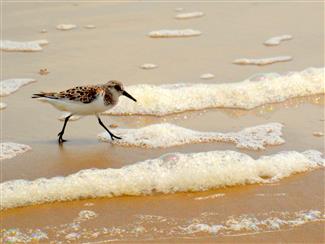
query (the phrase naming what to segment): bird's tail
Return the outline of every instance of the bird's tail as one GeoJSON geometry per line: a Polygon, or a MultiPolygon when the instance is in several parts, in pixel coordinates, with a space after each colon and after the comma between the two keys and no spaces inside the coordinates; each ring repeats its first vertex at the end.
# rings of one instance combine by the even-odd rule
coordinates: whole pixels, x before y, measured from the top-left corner
{"type": "Polygon", "coordinates": [[[34,94],[33,93],[32,98],[45,98],[54,99],[58,99],[58,97],[54,94],[56,93],[51,93],[41,92],[39,93],[34,94]]]}

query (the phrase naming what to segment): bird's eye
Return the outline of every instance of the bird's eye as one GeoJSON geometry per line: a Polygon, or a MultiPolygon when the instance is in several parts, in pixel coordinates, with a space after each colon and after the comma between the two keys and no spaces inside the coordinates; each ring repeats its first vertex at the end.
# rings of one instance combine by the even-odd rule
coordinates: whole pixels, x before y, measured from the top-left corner
{"type": "Polygon", "coordinates": [[[120,85],[115,85],[114,87],[117,91],[121,91],[121,89],[120,85]]]}

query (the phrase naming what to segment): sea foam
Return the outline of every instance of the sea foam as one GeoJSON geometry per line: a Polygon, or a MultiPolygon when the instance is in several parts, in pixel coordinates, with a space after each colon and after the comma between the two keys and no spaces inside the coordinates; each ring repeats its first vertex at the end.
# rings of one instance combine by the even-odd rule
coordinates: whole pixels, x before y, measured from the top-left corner
{"type": "Polygon", "coordinates": [[[1,147],[0,156],[0,160],[13,158],[13,157],[17,156],[17,155],[25,152],[31,150],[31,147],[27,145],[14,143],[12,142],[2,142],[4,143],[0,143],[0,149],[1,147]]]}
{"type": "Polygon", "coordinates": [[[4,109],[8,106],[6,105],[8,104],[0,102],[0,110],[4,109]]]}
{"type": "Polygon", "coordinates": [[[201,35],[201,32],[197,30],[189,29],[182,29],[176,30],[166,29],[162,29],[164,30],[151,31],[148,35],[153,38],[163,38],[182,37],[186,37],[197,36],[201,35]]]}
{"type": "Polygon", "coordinates": [[[140,68],[148,70],[149,69],[154,69],[158,67],[156,64],[146,63],[144,65],[143,63],[140,67],[140,68]]]}
{"type": "Polygon", "coordinates": [[[187,19],[196,18],[204,16],[204,13],[202,12],[190,12],[188,13],[180,13],[175,16],[176,19],[187,19]]]}
{"type": "Polygon", "coordinates": [[[67,30],[71,30],[77,28],[77,25],[73,24],[60,24],[56,26],[56,29],[65,31],[67,30]]]}
{"type": "Polygon", "coordinates": [[[110,136],[106,131],[98,135],[99,140],[103,141],[107,141],[115,144],[127,146],[134,146],[148,148],[163,148],[192,143],[217,142],[227,142],[234,143],[239,148],[243,148],[255,150],[264,149],[268,145],[279,145],[285,142],[283,138],[281,137],[283,124],[277,123],[270,123],[253,127],[246,128],[238,132],[223,133],[217,132],[202,132],[184,128],[182,127],[167,123],[160,124],[155,124],[137,129],[115,129],[114,133],[122,137],[122,139],[112,141],[110,136]]]}
{"type": "Polygon", "coordinates": [[[302,225],[309,222],[321,221],[325,220],[320,211],[315,210],[301,211],[290,214],[287,212],[279,213],[277,217],[269,217],[265,218],[265,214],[261,216],[248,215],[244,215],[237,217],[231,217],[225,221],[221,223],[216,224],[198,223],[192,223],[186,226],[182,227],[184,233],[188,234],[192,234],[200,232],[205,232],[210,234],[233,233],[233,234],[243,232],[247,234],[252,233],[260,233],[272,231],[277,231],[283,228],[291,228],[297,226],[302,225]]]}
{"type": "Polygon", "coordinates": [[[46,40],[39,40],[24,42],[13,41],[7,40],[1,40],[0,43],[0,50],[9,51],[13,51],[32,52],[39,51],[43,50],[42,46],[48,44],[48,41],[46,40]]]}
{"type": "Polygon", "coordinates": [[[52,224],[34,228],[20,228],[1,229],[0,243],[29,243],[42,242],[53,243],[57,240],[65,240],[64,243],[103,243],[97,239],[115,242],[131,242],[135,239],[144,242],[161,239],[163,233],[164,238],[183,240],[196,240],[197,242],[203,238],[209,237],[245,235],[291,230],[296,227],[309,223],[322,222],[325,216],[322,211],[314,209],[307,209],[293,212],[285,211],[262,212],[253,214],[249,213],[244,213],[240,215],[234,215],[223,218],[216,218],[217,212],[203,212],[190,218],[143,214],[137,214],[121,224],[113,223],[107,223],[100,227],[95,228],[89,221],[97,217],[97,213],[87,210],[82,210],[77,217],[63,224],[55,225],[52,224]],[[80,219],[80,216],[85,214],[91,217],[80,219]]]}
{"type": "Polygon", "coordinates": [[[214,75],[210,73],[207,73],[203,74],[199,77],[202,79],[210,79],[214,78],[214,75]]]}
{"type": "Polygon", "coordinates": [[[233,151],[216,151],[186,154],[177,153],[167,154],[155,159],[151,159],[116,169],[111,168],[105,169],[87,169],[65,177],[43,178],[31,181],[25,180],[14,180],[0,183],[1,198],[0,208],[4,209],[51,202],[101,197],[109,197],[125,195],[142,195],[151,194],[155,192],[168,193],[191,191],[201,191],[213,188],[259,183],[270,183],[299,172],[307,171],[324,166],[324,160],[321,153],[313,150],[303,152],[287,151],[254,159],[246,154],[233,151]]]}
{"type": "Polygon", "coordinates": [[[129,115],[133,114],[163,116],[169,114],[193,110],[198,110],[221,107],[226,108],[232,108],[251,109],[265,104],[285,101],[290,98],[318,94],[324,94],[324,68],[309,68],[300,72],[291,72],[285,75],[273,77],[268,77],[259,81],[253,81],[249,79],[236,83],[210,84],[199,83],[191,84],[182,83],[178,84],[154,85],[145,84],[130,86],[125,89],[137,99],[137,103],[130,102],[130,99],[121,98],[117,106],[110,110],[104,112],[104,114],[120,115],[119,114],[129,115]]]}
{"type": "Polygon", "coordinates": [[[286,35],[276,36],[269,39],[264,42],[264,45],[270,46],[274,46],[278,45],[283,41],[287,40],[291,40],[292,38],[292,36],[290,35],[284,34],[286,35]]]}
{"type": "Polygon", "coordinates": [[[280,62],[284,62],[292,60],[292,57],[290,56],[278,56],[276,57],[272,57],[256,59],[250,58],[240,58],[233,61],[234,64],[247,65],[266,65],[275,63],[280,62]]]}
{"type": "Polygon", "coordinates": [[[36,80],[34,79],[8,79],[6,80],[2,80],[0,83],[0,96],[6,96],[17,91],[21,87],[31,83],[36,82],[36,80]]]}

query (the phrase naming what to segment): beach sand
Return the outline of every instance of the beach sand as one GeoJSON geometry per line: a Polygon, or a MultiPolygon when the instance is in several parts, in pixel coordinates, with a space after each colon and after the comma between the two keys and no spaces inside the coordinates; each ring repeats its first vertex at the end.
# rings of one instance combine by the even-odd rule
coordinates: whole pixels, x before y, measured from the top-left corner
{"type": "MultiPolygon", "coordinates": [[[[62,147],[57,145],[56,134],[60,131],[62,124],[58,119],[60,113],[48,105],[30,99],[31,94],[40,91],[59,91],[78,85],[102,83],[112,79],[122,80],[125,85],[188,82],[221,83],[241,81],[257,73],[299,71],[312,67],[324,67],[324,4],[320,3],[170,3],[66,3],[9,3],[3,3],[2,39],[21,41],[47,39],[50,43],[40,52],[27,53],[17,52],[2,52],[2,79],[19,78],[33,78],[37,81],[2,99],[8,107],[1,111],[1,140],[27,144],[32,150],[16,157],[1,162],[1,182],[16,179],[34,179],[42,177],[66,176],[83,169],[94,168],[118,168],[170,152],[197,152],[217,150],[234,150],[246,153],[254,158],[286,150],[302,151],[314,149],[324,153],[324,137],[316,137],[312,133],[324,130],[324,94],[292,99],[276,104],[269,104],[250,110],[226,109],[209,109],[159,117],[149,116],[102,116],[103,123],[134,128],[156,123],[167,122],[197,130],[226,132],[238,131],[246,127],[272,122],[283,122],[285,145],[268,147],[263,151],[238,150],[233,144],[213,143],[186,145],[164,149],[144,149],[118,146],[99,142],[96,135],[103,131],[94,117],[86,117],[68,124],[65,136],[68,141],[62,147]],[[165,28],[176,29],[190,28],[200,30],[203,34],[197,37],[161,39],[147,37],[148,32],[165,28]],[[243,66],[232,64],[233,60],[244,57],[258,58],[288,55],[293,57],[292,61],[263,66],[243,66]],[[290,33],[294,38],[274,47],[267,47],[262,44],[269,37],[290,33]],[[184,12],[203,11],[205,15],[199,18],[184,20],[174,19],[178,7],[184,8],[184,12]],[[56,24],[77,24],[77,29],[66,31],[56,30],[56,24]],[[145,63],[152,63],[159,66],[155,70],[145,70],[138,67],[145,63]],[[215,78],[207,80],[199,80],[203,73],[213,73],[215,78]],[[50,74],[38,75],[39,69],[48,68],[50,74]],[[96,29],[84,29],[83,25],[95,25],[96,29]],[[44,27],[48,33],[39,33],[44,27]]],[[[301,211],[317,210],[324,211],[324,169],[291,176],[277,183],[269,185],[245,185],[195,193],[157,194],[150,196],[104,198],[38,205],[1,211],[1,231],[16,228],[29,235],[39,228],[49,236],[43,242],[57,241],[70,242],[132,241],[173,242],[195,241],[206,242],[294,242],[317,243],[324,242],[324,221],[318,221],[297,226],[289,225],[270,231],[242,230],[219,234],[202,231],[195,233],[182,232],[176,227],[199,223],[214,224],[223,223],[231,217],[238,218],[244,215],[265,219],[273,213],[277,216],[287,211],[290,216],[301,211]],[[96,217],[80,221],[80,226],[74,230],[72,225],[82,209],[96,212],[96,217]],[[120,229],[105,233],[103,227],[120,229]],[[214,198],[203,198],[214,194],[224,194],[214,198]],[[79,233],[79,237],[73,240],[71,233],[79,233]]]]}

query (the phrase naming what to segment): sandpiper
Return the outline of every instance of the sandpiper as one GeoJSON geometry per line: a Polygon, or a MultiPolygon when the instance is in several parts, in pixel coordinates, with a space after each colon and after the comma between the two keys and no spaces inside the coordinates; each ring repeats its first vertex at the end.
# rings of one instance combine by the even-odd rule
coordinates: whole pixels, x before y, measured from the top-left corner
{"type": "Polygon", "coordinates": [[[62,130],[58,134],[58,141],[60,144],[67,140],[62,139],[65,129],[66,125],[68,121],[72,115],[96,115],[99,123],[110,135],[112,140],[117,139],[121,139],[121,137],[118,137],[108,130],[101,120],[99,114],[115,106],[117,103],[120,96],[123,95],[127,97],[136,102],[136,99],[124,90],[123,84],[119,81],[113,80],[101,85],[80,86],[63,91],[59,92],[44,92],[33,94],[32,98],[36,98],[41,101],[49,103],[59,110],[63,111],[70,112],[70,115],[65,118],[64,123],[62,130]]]}

